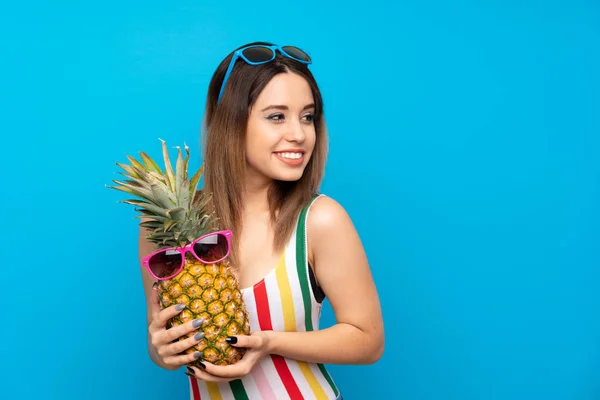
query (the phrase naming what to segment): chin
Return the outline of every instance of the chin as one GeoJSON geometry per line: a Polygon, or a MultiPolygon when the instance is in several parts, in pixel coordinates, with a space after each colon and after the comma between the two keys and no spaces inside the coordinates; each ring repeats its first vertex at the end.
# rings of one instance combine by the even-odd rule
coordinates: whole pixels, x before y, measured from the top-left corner
{"type": "Polygon", "coordinates": [[[292,166],[284,165],[278,160],[276,159],[271,162],[264,165],[263,172],[272,179],[274,180],[286,182],[294,182],[300,180],[304,173],[307,165],[308,160],[301,164],[296,166],[292,166]]]}
{"type": "Polygon", "coordinates": [[[297,181],[302,177],[304,170],[302,169],[303,170],[281,172],[273,173],[271,176],[272,179],[280,181],[291,182],[297,181]]]}
{"type": "Polygon", "coordinates": [[[291,182],[297,181],[301,178],[304,173],[306,166],[304,165],[292,168],[286,167],[282,167],[278,165],[270,165],[268,169],[265,172],[271,179],[280,181],[291,182]]]}

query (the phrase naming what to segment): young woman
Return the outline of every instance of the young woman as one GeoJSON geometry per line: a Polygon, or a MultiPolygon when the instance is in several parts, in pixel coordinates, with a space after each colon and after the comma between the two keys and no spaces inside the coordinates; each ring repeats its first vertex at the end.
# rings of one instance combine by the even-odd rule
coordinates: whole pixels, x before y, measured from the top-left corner
{"type": "MultiPolygon", "coordinates": [[[[327,142],[321,93],[308,67],[312,59],[299,48],[259,42],[243,46],[227,56],[218,67],[210,83],[206,106],[204,156],[204,191],[212,194],[214,206],[222,227],[233,231],[233,243],[229,261],[239,280],[250,315],[252,335],[232,337],[230,344],[248,349],[242,360],[232,366],[216,366],[204,361],[203,368],[189,368],[191,399],[341,399],[342,395],[323,364],[372,364],[381,357],[384,346],[383,322],[378,296],[360,239],[345,209],[329,196],[317,195],[326,162],[327,142]],[[336,325],[319,330],[319,318],[323,301],[326,296],[335,312],[336,325]]],[[[163,368],[176,369],[195,360],[193,355],[183,355],[180,341],[177,347],[172,343],[176,338],[198,330],[191,322],[181,327],[165,330],[166,321],[178,312],[173,306],[159,312],[152,288],[152,280],[142,267],[150,317],[149,346],[152,359],[163,368]]],[[[140,234],[140,254],[149,254],[153,249],[140,234]]],[[[192,337],[186,343],[190,348],[196,343],[192,337]]]]}

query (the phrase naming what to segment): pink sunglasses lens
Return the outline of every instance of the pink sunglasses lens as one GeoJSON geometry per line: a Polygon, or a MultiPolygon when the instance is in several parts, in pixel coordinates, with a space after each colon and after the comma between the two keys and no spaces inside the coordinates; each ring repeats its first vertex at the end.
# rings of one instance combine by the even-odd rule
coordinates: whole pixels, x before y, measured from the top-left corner
{"type": "Polygon", "coordinates": [[[194,244],[193,249],[194,253],[200,258],[206,262],[214,262],[223,259],[228,253],[229,248],[227,239],[225,235],[218,233],[220,234],[213,234],[203,238],[194,244]]]}
{"type": "Polygon", "coordinates": [[[182,261],[182,254],[177,250],[167,250],[156,254],[150,258],[148,263],[151,270],[156,277],[160,278],[164,278],[168,277],[172,275],[181,267],[182,261]]]}

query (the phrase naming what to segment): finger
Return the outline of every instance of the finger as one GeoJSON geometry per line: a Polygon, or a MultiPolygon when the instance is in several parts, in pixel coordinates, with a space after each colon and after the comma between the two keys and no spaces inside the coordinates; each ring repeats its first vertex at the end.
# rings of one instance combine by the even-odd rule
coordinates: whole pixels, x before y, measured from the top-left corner
{"type": "Polygon", "coordinates": [[[160,333],[162,343],[168,343],[173,342],[178,339],[193,332],[198,330],[204,323],[204,319],[200,318],[195,320],[189,321],[181,325],[175,326],[164,331],[160,333]]]}
{"type": "Polygon", "coordinates": [[[164,328],[169,320],[178,314],[182,312],[185,308],[185,304],[174,304],[157,313],[153,319],[151,326],[151,328],[156,330],[164,328]]]}
{"type": "MultiPolygon", "coordinates": [[[[152,343],[158,350],[160,356],[163,357],[178,353],[173,351],[168,351],[163,345],[170,343],[173,344],[178,343],[176,340],[193,332],[198,330],[204,324],[204,319],[200,318],[195,320],[189,321],[181,325],[175,326],[168,329],[156,332],[152,335],[152,343]]],[[[184,340],[190,339],[188,337],[184,340]]]]}
{"type": "Polygon", "coordinates": [[[177,341],[166,346],[162,346],[158,349],[158,353],[161,357],[165,357],[173,355],[180,354],[186,351],[199,343],[204,337],[204,332],[199,332],[186,339],[177,341]]]}
{"type": "Polygon", "coordinates": [[[203,361],[204,366],[207,367],[203,370],[211,375],[223,378],[234,379],[245,376],[250,373],[250,371],[254,362],[253,358],[253,354],[247,353],[244,358],[235,364],[231,365],[223,366],[218,366],[213,364],[206,361],[203,361]]]}
{"type": "Polygon", "coordinates": [[[150,307],[152,316],[154,320],[156,317],[160,311],[161,310],[159,301],[158,296],[158,282],[154,282],[152,286],[151,297],[150,307]]]}
{"type": "Polygon", "coordinates": [[[230,336],[225,339],[230,345],[234,347],[249,348],[261,348],[263,345],[263,338],[258,336],[244,335],[233,335],[235,336],[230,336]]]}
{"type": "Polygon", "coordinates": [[[233,379],[215,376],[209,373],[194,366],[187,366],[188,370],[193,374],[185,373],[187,374],[194,377],[204,381],[220,383],[227,382],[231,381],[233,379]]]}
{"type": "Polygon", "coordinates": [[[189,354],[185,353],[183,354],[181,353],[173,354],[162,357],[164,363],[170,366],[178,367],[196,362],[201,357],[202,353],[200,352],[194,352],[189,354]]]}

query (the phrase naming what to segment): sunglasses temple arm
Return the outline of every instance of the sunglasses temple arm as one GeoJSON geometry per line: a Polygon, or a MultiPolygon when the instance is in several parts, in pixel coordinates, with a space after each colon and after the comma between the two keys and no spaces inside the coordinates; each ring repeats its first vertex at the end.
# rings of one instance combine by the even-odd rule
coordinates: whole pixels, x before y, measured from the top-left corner
{"type": "Polygon", "coordinates": [[[225,86],[231,72],[236,61],[237,61],[238,55],[236,51],[232,57],[221,86],[220,92],[219,94],[217,103],[219,103],[224,91],[225,86]]]}

